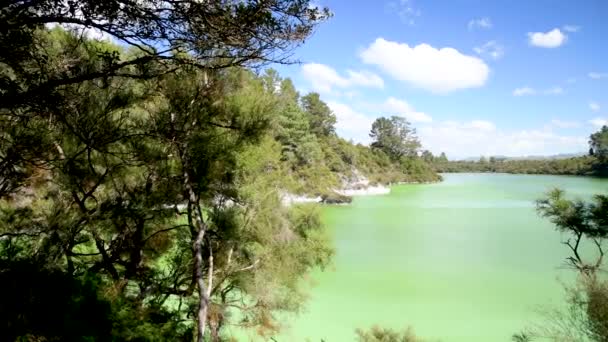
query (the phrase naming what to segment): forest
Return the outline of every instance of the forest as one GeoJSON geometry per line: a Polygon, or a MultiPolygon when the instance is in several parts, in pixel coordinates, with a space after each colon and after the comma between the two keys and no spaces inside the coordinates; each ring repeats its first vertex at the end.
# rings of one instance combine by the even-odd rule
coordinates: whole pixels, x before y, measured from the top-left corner
{"type": "MultiPolygon", "coordinates": [[[[324,203],[350,202],[341,190],[381,185],[440,182],[440,172],[488,172],[605,175],[608,168],[608,126],[590,137],[590,156],[561,160],[537,161],[481,160],[477,162],[448,161],[444,153],[437,157],[424,149],[413,125],[402,116],[380,115],[370,127],[371,145],[355,144],[336,135],[336,116],[316,92],[300,94],[290,79],[281,77],[271,66],[297,63],[295,52],[333,13],[309,0],[225,1],[177,0],[13,0],[0,3],[0,252],[0,333],[6,341],[229,341],[228,330],[247,330],[269,341],[287,326],[282,317],[304,311],[312,272],[330,267],[336,251],[317,204],[285,203],[285,197],[321,198],[324,203]]],[[[606,284],[598,276],[603,256],[602,242],[606,235],[606,196],[595,196],[592,202],[572,201],[556,190],[537,202],[537,210],[561,231],[572,236],[570,264],[584,279],[582,294],[595,301],[573,302],[588,328],[582,334],[599,341],[606,337],[606,284]],[[590,264],[579,255],[578,242],[586,239],[597,246],[600,258],[590,264]]],[[[360,341],[418,341],[411,329],[401,332],[381,327],[352,331],[360,341]]],[[[513,337],[514,341],[529,340],[527,331],[513,337]]]]}
{"type": "Polygon", "coordinates": [[[420,143],[412,126],[402,117],[379,118],[370,129],[372,146],[355,145],[335,135],[336,117],[317,93],[299,94],[290,80],[267,67],[271,63],[293,63],[291,52],[331,15],[328,10],[310,5],[309,1],[228,2],[224,1],[42,1],[5,1],[0,12],[0,175],[0,285],[10,296],[0,303],[0,328],[4,339],[28,341],[89,340],[154,341],[178,340],[221,341],[227,326],[253,330],[261,336],[271,336],[282,328],[279,313],[300,311],[306,297],[305,274],[329,264],[334,250],[321,223],[316,205],[282,205],[285,194],[319,196],[328,201],[348,201],[335,192],[364,177],[370,184],[436,181],[440,178],[418,154],[420,143]]]}

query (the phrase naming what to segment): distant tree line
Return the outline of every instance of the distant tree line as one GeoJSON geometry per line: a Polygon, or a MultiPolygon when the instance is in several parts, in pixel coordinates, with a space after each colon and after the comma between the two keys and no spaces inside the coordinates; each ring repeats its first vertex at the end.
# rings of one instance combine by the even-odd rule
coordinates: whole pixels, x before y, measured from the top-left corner
{"type": "Polygon", "coordinates": [[[499,173],[532,174],[577,175],[597,176],[604,177],[608,176],[608,127],[604,126],[601,130],[591,135],[589,141],[590,147],[589,154],[585,156],[557,159],[520,159],[522,160],[494,157],[482,157],[477,161],[448,161],[444,154],[440,157],[435,157],[428,151],[423,152],[423,158],[432,164],[437,172],[488,172],[499,173]]]}

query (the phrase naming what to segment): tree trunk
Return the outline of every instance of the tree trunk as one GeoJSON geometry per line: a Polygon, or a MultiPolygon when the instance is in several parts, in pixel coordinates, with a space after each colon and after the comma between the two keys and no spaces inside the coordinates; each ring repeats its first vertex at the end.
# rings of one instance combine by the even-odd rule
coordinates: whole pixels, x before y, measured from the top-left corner
{"type": "Polygon", "coordinates": [[[209,299],[207,293],[202,269],[203,263],[202,246],[205,230],[200,228],[193,247],[195,255],[195,275],[197,280],[199,299],[199,306],[197,318],[197,342],[204,342],[204,337],[209,299]]]}
{"type": "MultiPolygon", "coordinates": [[[[194,275],[197,284],[199,297],[199,307],[197,317],[197,342],[203,342],[205,332],[209,299],[209,292],[205,284],[203,269],[203,243],[207,227],[204,221],[199,201],[199,197],[196,194],[190,181],[190,175],[186,170],[184,173],[184,184],[188,193],[188,215],[194,240],[192,248],[194,260],[194,275]]],[[[184,163],[184,169],[188,167],[188,163],[184,163]]]]}
{"type": "Polygon", "coordinates": [[[211,339],[212,342],[220,342],[219,333],[219,325],[216,321],[216,323],[214,323],[210,321],[209,323],[210,327],[210,331],[211,339]]]}

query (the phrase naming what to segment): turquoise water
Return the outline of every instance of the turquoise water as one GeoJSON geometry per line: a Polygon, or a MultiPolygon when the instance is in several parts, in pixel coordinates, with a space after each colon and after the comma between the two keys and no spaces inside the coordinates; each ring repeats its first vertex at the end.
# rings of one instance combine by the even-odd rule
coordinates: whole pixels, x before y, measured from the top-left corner
{"type": "Polygon", "coordinates": [[[392,188],[391,195],[358,197],[348,206],[329,206],[324,209],[324,220],[334,239],[336,250],[335,260],[329,270],[314,275],[314,286],[305,312],[289,319],[291,327],[276,341],[353,341],[356,327],[368,327],[375,324],[397,328],[412,326],[418,335],[448,341],[509,341],[512,334],[539,318],[538,309],[559,304],[563,294],[559,280],[572,279],[572,272],[562,268],[567,251],[551,225],[535,213],[533,202],[552,187],[561,187],[575,197],[587,198],[594,193],[608,190],[608,181],[582,177],[487,174],[447,174],[443,183],[423,185],[403,185],[392,188]]]}

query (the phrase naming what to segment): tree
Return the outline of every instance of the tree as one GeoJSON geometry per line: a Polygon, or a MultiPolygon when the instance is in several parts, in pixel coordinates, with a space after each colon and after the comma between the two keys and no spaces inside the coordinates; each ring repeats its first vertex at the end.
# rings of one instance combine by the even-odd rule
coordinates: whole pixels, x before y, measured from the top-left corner
{"type": "Polygon", "coordinates": [[[536,206],[537,210],[543,217],[547,217],[551,222],[555,224],[558,230],[570,236],[564,243],[570,250],[572,254],[568,259],[569,264],[581,273],[588,274],[594,274],[602,265],[604,253],[603,246],[604,241],[608,236],[608,196],[604,195],[596,195],[593,202],[587,203],[581,200],[572,200],[566,199],[564,191],[557,189],[553,189],[545,198],[538,200],[536,206]],[[583,255],[581,253],[582,244],[587,241],[591,242],[596,248],[597,254],[595,260],[591,262],[584,260],[583,255]]]}
{"type": "MultiPolygon", "coordinates": [[[[241,309],[250,327],[270,330],[277,326],[272,316],[275,311],[298,309],[304,299],[298,286],[300,277],[312,268],[324,265],[331,252],[320,231],[315,211],[295,212],[281,208],[276,184],[250,192],[244,185],[260,179],[248,175],[240,161],[244,153],[267,136],[278,100],[252,72],[241,69],[203,70],[194,66],[186,66],[152,80],[120,77],[84,81],[78,84],[67,84],[55,90],[58,102],[48,107],[51,111],[23,119],[4,115],[2,138],[11,143],[2,145],[8,157],[24,150],[37,156],[28,160],[26,176],[15,187],[11,176],[0,204],[0,256],[9,263],[24,259],[42,268],[56,268],[76,280],[90,273],[99,279],[100,291],[107,301],[118,304],[118,312],[112,314],[124,321],[133,316],[145,323],[113,330],[114,339],[174,340],[186,339],[194,333],[199,341],[210,335],[213,340],[220,340],[222,325],[243,323],[231,321],[229,313],[241,309]]],[[[40,34],[50,43],[51,60],[60,60],[65,52],[83,65],[101,63],[101,56],[87,53],[106,44],[90,40],[82,41],[69,32],[59,30],[40,34]]],[[[3,166],[22,173],[21,164],[5,157],[3,166]]],[[[268,174],[266,166],[254,174],[268,174]]]]}
{"type": "Polygon", "coordinates": [[[608,160],[608,126],[604,126],[597,132],[592,134],[589,141],[590,147],[590,155],[596,156],[600,161],[605,162],[608,160]]]}
{"type": "Polygon", "coordinates": [[[373,140],[371,146],[384,152],[394,160],[398,160],[406,156],[417,156],[418,149],[420,148],[420,143],[416,135],[415,129],[410,127],[410,123],[405,118],[397,116],[393,116],[389,119],[384,117],[377,118],[372,125],[370,136],[373,140]]]}
{"type": "Polygon", "coordinates": [[[601,130],[591,135],[589,140],[590,148],[590,155],[596,159],[592,169],[594,174],[603,177],[608,176],[608,126],[603,126],[601,130]]]}
{"type": "Polygon", "coordinates": [[[565,198],[565,194],[562,190],[556,189],[548,193],[546,197],[537,201],[537,209],[540,214],[553,222],[558,230],[570,236],[563,243],[570,249],[571,255],[567,260],[570,266],[577,270],[578,276],[575,285],[566,287],[566,305],[545,312],[545,321],[532,327],[528,331],[513,335],[513,341],[530,341],[535,337],[560,341],[606,341],[608,337],[608,283],[600,274],[604,256],[603,246],[605,239],[608,235],[608,196],[602,195],[596,195],[591,203],[580,200],[570,200],[565,198]],[[595,247],[595,253],[582,252],[585,244],[591,242],[595,247]],[[594,260],[590,262],[584,258],[592,254],[594,260]]]}
{"type": "Polygon", "coordinates": [[[299,95],[290,79],[280,80],[280,89],[278,93],[279,102],[278,103],[275,132],[277,141],[279,141],[283,147],[283,154],[284,160],[289,162],[294,169],[317,162],[322,158],[322,152],[315,137],[311,132],[310,122],[306,112],[298,105],[299,95]]]}
{"type": "Polygon", "coordinates": [[[8,209],[14,209],[14,200],[24,201],[22,190],[59,194],[51,216],[43,211],[33,211],[22,217],[23,226],[5,225],[3,231],[34,250],[40,246],[27,236],[47,237],[41,240],[48,263],[59,263],[65,256],[68,275],[90,267],[110,278],[123,293],[128,282],[139,282],[142,297],[166,298],[175,293],[191,294],[193,289],[198,289],[198,340],[202,341],[205,330],[213,270],[212,253],[205,265],[203,248],[211,246],[206,235],[214,221],[206,222],[203,208],[213,207],[208,201],[229,187],[231,174],[224,171],[232,162],[237,148],[260,133],[263,121],[242,121],[239,112],[217,100],[223,92],[211,82],[214,72],[230,66],[257,65],[269,62],[288,62],[291,49],[304,41],[315,26],[330,13],[304,1],[281,0],[258,2],[192,1],[73,1],[43,0],[5,2],[0,11],[0,41],[5,48],[0,54],[0,140],[0,198],[10,198],[8,209]],[[172,243],[150,248],[150,244],[178,227],[189,227],[192,256],[190,285],[184,289],[173,283],[173,294],[162,288],[150,273],[153,265],[172,243]],[[129,47],[130,51],[90,41],[85,35],[92,30],[107,35],[129,47]],[[187,224],[170,225],[171,210],[163,207],[182,203],[187,207],[187,224]],[[48,227],[35,223],[60,214],[70,217],[48,227]],[[134,85],[127,79],[146,80],[164,78],[160,90],[152,83],[134,85]],[[181,83],[188,85],[180,92],[171,74],[185,70],[181,83]],[[50,24],[69,28],[73,33],[65,36],[61,30],[48,33],[50,24]],[[232,130],[232,137],[219,142],[219,130],[232,130]],[[50,176],[60,180],[55,187],[47,183],[50,176]],[[205,268],[208,274],[208,285],[203,278],[205,268]],[[31,184],[34,179],[43,184],[31,184]]]}
{"type": "Polygon", "coordinates": [[[302,105],[307,114],[309,115],[310,125],[312,132],[318,136],[328,136],[335,133],[336,118],[329,107],[325,103],[320,100],[320,94],[312,92],[302,98],[302,105]]]}
{"type": "Polygon", "coordinates": [[[435,157],[433,156],[432,152],[428,151],[429,150],[424,150],[421,156],[424,161],[428,163],[432,163],[435,161],[435,157]]]}
{"type": "MultiPolygon", "coordinates": [[[[254,66],[272,62],[289,63],[292,50],[306,39],[312,32],[314,27],[330,15],[328,10],[309,5],[309,0],[284,0],[235,2],[186,0],[177,2],[172,0],[151,1],[94,0],[74,1],[48,0],[31,1],[20,0],[4,2],[0,8],[0,43],[4,48],[0,54],[0,114],[4,118],[1,132],[11,132],[11,138],[3,137],[0,152],[0,192],[0,196],[13,190],[27,175],[30,166],[43,162],[44,144],[22,144],[20,139],[29,140],[21,130],[26,125],[32,125],[30,118],[58,111],[56,106],[62,102],[61,89],[88,81],[99,80],[101,86],[107,86],[113,77],[143,79],[153,79],[187,66],[199,68],[208,72],[232,66],[254,66]],[[66,27],[73,32],[70,43],[57,47],[46,32],[51,25],[66,27]],[[125,54],[102,44],[86,42],[89,32],[102,34],[129,48],[125,54]]],[[[45,138],[45,134],[37,136],[37,141],[45,138]]]]}
{"type": "Polygon", "coordinates": [[[6,47],[0,60],[19,76],[20,84],[7,77],[3,78],[5,91],[0,99],[0,103],[10,108],[33,101],[32,96],[43,96],[56,87],[108,76],[154,77],[183,65],[194,65],[209,69],[215,69],[250,63],[287,62],[293,48],[303,42],[311,33],[315,25],[329,16],[328,10],[309,5],[309,1],[276,0],[259,2],[228,2],[216,0],[203,2],[190,0],[176,2],[171,0],[126,2],[121,0],[85,1],[62,1],[58,0],[20,1],[5,2],[2,6],[0,21],[2,25],[0,41],[6,47]],[[50,73],[47,68],[23,68],[34,59],[44,58],[44,52],[37,49],[37,29],[50,24],[64,25],[80,32],[88,32],[92,30],[111,37],[120,43],[133,48],[136,53],[128,57],[111,54],[104,55],[104,63],[95,69],[82,69],[74,68],[68,72],[50,73]],[[138,68],[137,72],[129,67],[147,65],[154,60],[156,68],[141,72],[143,68],[138,68]]]}
{"type": "MultiPolygon", "coordinates": [[[[332,170],[359,170],[375,182],[403,181],[420,175],[404,175],[403,168],[426,173],[419,160],[391,160],[386,154],[311,130],[311,116],[304,110],[294,84],[271,72],[259,78],[254,71],[239,66],[255,67],[271,61],[285,62],[290,48],[311,31],[304,26],[319,22],[307,1],[136,1],[70,2],[43,0],[3,4],[0,39],[12,48],[0,53],[0,273],[25,286],[23,297],[52,299],[54,286],[47,286],[47,270],[53,270],[52,284],[65,284],[68,291],[57,294],[67,307],[45,323],[46,310],[37,315],[35,304],[22,311],[0,305],[2,322],[18,322],[21,316],[33,321],[16,335],[39,340],[67,339],[109,335],[112,340],[220,340],[227,325],[251,328],[268,337],[281,328],[280,312],[300,312],[305,299],[301,278],[314,268],[326,266],[332,252],[315,206],[282,206],[281,192],[298,190],[314,196],[338,187],[344,175],[332,170]],[[82,314],[71,305],[81,299],[110,321],[94,316],[104,331],[87,331],[88,317],[82,319],[82,330],[40,329],[35,327],[82,314]],[[86,34],[87,25],[122,41],[121,45],[86,34]],[[36,278],[15,272],[21,264],[33,265],[36,278]],[[252,38],[237,36],[245,30],[252,38]],[[48,23],[62,24],[49,28],[48,23]]],[[[311,102],[310,110],[325,115],[327,107],[319,98],[311,102]]]]}

